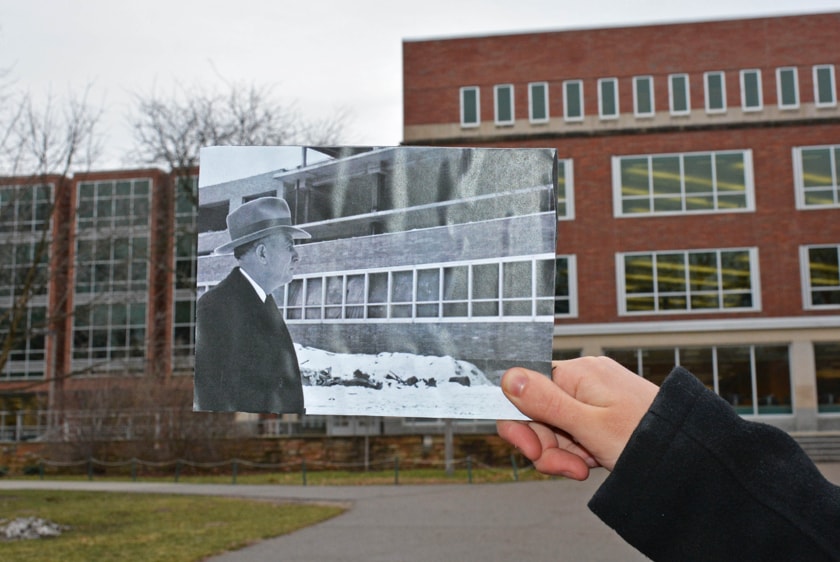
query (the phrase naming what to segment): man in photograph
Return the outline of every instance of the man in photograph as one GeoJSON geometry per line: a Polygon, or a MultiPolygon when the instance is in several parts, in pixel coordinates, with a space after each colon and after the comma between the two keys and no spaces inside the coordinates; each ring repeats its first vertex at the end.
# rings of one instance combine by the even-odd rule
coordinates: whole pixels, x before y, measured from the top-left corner
{"type": "Polygon", "coordinates": [[[227,223],[231,241],[217,248],[215,254],[233,254],[238,263],[228,276],[197,301],[194,410],[233,411],[264,413],[304,413],[301,375],[291,337],[271,293],[290,282],[299,257],[294,246],[294,240],[311,238],[308,232],[292,226],[289,207],[285,200],[275,197],[262,197],[246,203],[229,213],[227,223]]]}

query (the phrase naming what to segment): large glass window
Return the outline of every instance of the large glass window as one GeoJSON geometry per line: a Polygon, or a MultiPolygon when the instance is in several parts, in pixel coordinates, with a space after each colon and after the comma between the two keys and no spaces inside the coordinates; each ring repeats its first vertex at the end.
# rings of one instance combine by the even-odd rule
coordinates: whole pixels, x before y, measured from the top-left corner
{"type": "Polygon", "coordinates": [[[133,226],[146,226],[149,218],[150,194],[150,181],[145,179],[114,181],[83,182],[78,185],[78,210],[77,217],[79,230],[90,228],[105,229],[133,226]]]}
{"type": "Polygon", "coordinates": [[[755,111],[759,111],[763,109],[763,101],[761,77],[761,70],[757,69],[749,69],[740,71],[741,100],[742,110],[746,112],[755,111]]]}
{"type": "Polygon", "coordinates": [[[724,152],[623,156],[613,158],[614,208],[617,216],[624,216],[739,211],[751,210],[753,206],[752,152],[745,150],[724,152]]]}
{"type": "Polygon", "coordinates": [[[494,85],[495,117],[495,123],[498,125],[512,125],[515,119],[514,102],[514,88],[512,84],[494,85]]]}
{"type": "Polygon", "coordinates": [[[583,82],[579,80],[571,80],[563,82],[564,100],[564,119],[568,121],[579,121],[583,120],[584,116],[583,82]]]}
{"type": "Polygon", "coordinates": [[[815,103],[817,107],[833,107],[837,105],[834,65],[818,65],[813,67],[814,95],[815,103]]]}
{"type": "Polygon", "coordinates": [[[132,358],[142,358],[145,354],[146,320],[146,303],[131,303],[127,302],[113,303],[102,302],[76,307],[73,319],[73,360],[83,360],[93,368],[113,369],[112,361],[120,361],[132,358]]]}
{"type": "Polygon", "coordinates": [[[549,95],[547,82],[529,83],[529,120],[533,123],[543,123],[549,121],[549,95]]]}
{"type": "Polygon", "coordinates": [[[634,114],[638,117],[649,117],[654,115],[655,111],[653,83],[653,76],[638,76],[633,78],[634,114]]]}
{"type": "Polygon", "coordinates": [[[480,123],[480,98],[479,87],[474,86],[460,88],[460,118],[462,127],[477,127],[480,123]]]}
{"type": "Polygon", "coordinates": [[[619,280],[622,298],[620,302],[620,314],[682,313],[695,312],[751,310],[759,308],[758,287],[756,282],[757,258],[755,249],[732,249],[728,250],[694,250],[688,251],[618,254],[619,280]]]}
{"type": "Polygon", "coordinates": [[[788,345],[743,345],[732,346],[626,349],[607,349],[604,353],[631,370],[658,384],[662,383],[675,364],[682,366],[691,372],[708,388],[719,394],[741,415],[775,415],[793,413],[788,345]]]}
{"type": "Polygon", "coordinates": [[[813,246],[801,248],[801,260],[803,272],[804,307],[808,309],[821,308],[840,308],[840,245],[831,245],[827,246],[813,246]]]}
{"type": "Polygon", "coordinates": [[[26,185],[24,186],[0,186],[0,234],[13,232],[17,233],[40,232],[49,227],[52,211],[52,185],[26,185]]]}
{"type": "Polygon", "coordinates": [[[786,67],[782,68],[778,68],[776,72],[777,84],[777,93],[778,105],[780,109],[797,109],[799,106],[799,97],[798,74],[796,67],[786,67]]]}
{"type": "Polygon", "coordinates": [[[726,111],[726,95],[725,76],[723,72],[706,72],[704,75],[705,97],[706,109],[707,113],[721,113],[726,111]]]}
{"type": "Polygon", "coordinates": [[[618,118],[619,114],[618,80],[615,78],[603,78],[598,80],[599,115],[601,119],[613,119],[618,118]]]}
{"type": "Polygon", "coordinates": [[[816,383],[818,398],[818,413],[840,413],[840,342],[821,342],[814,344],[814,354],[816,374],[816,383]]]}
{"type": "Polygon", "coordinates": [[[531,257],[492,262],[419,266],[411,268],[357,272],[335,272],[325,276],[308,276],[295,279],[275,296],[287,319],[318,321],[325,319],[353,321],[362,318],[400,321],[406,319],[462,319],[537,317],[551,317],[555,303],[555,288],[551,284],[555,263],[553,258],[531,257]]]}
{"type": "Polygon", "coordinates": [[[840,175],[838,166],[840,165],[840,145],[826,146],[799,147],[793,148],[794,174],[797,208],[825,208],[840,207],[840,175]]]}
{"type": "Polygon", "coordinates": [[[669,76],[669,104],[671,115],[686,115],[690,113],[691,109],[689,82],[689,78],[687,74],[674,74],[669,76]]]}

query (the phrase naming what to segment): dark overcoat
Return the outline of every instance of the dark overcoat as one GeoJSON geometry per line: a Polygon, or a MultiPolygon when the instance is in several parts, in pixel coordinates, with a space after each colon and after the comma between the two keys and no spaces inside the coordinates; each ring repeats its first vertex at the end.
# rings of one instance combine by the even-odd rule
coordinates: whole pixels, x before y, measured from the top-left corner
{"type": "Polygon", "coordinates": [[[259,413],[303,413],[304,407],[301,376],[292,340],[279,309],[264,304],[237,266],[222,282],[198,299],[196,319],[196,354],[194,396],[195,410],[254,412],[259,413]]]}

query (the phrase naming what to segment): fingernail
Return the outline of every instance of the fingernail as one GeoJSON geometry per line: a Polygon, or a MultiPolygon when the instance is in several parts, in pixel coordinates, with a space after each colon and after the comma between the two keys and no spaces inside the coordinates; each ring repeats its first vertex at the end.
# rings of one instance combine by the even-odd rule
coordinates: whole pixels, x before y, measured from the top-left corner
{"type": "Polygon", "coordinates": [[[503,390],[509,395],[517,397],[521,396],[527,382],[527,376],[520,372],[514,371],[515,372],[510,372],[503,377],[502,382],[503,390]]]}

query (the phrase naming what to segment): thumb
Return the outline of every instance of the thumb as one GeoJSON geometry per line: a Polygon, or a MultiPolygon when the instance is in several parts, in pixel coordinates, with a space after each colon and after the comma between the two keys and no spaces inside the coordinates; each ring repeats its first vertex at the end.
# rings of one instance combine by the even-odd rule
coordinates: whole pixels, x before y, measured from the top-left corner
{"type": "Polygon", "coordinates": [[[514,368],[507,371],[502,378],[501,387],[506,397],[525,415],[534,421],[538,421],[562,430],[572,435],[577,434],[583,423],[588,406],[578,401],[566,392],[549,378],[539,373],[521,368],[514,368]]]}

